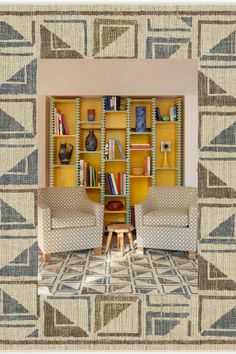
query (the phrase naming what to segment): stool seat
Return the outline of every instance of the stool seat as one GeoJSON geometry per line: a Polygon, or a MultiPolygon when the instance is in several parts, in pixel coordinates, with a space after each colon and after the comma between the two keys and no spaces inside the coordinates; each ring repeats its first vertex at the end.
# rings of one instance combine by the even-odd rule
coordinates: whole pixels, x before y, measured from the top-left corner
{"type": "Polygon", "coordinates": [[[134,230],[134,227],[130,224],[110,224],[112,225],[108,225],[107,228],[108,231],[117,232],[130,232],[134,230]]]}
{"type": "Polygon", "coordinates": [[[107,226],[107,231],[108,229],[109,233],[107,241],[106,250],[105,252],[107,253],[109,249],[113,232],[115,232],[117,235],[117,243],[118,247],[120,246],[122,257],[124,254],[124,233],[127,233],[129,239],[130,245],[132,252],[134,252],[134,248],[132,232],[134,229],[134,227],[130,224],[112,224],[107,226]]]}

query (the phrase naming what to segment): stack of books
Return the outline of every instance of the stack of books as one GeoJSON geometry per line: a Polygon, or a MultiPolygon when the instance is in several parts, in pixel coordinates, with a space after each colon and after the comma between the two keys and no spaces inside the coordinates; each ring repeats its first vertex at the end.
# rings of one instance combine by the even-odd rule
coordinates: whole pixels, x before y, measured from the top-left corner
{"type": "Polygon", "coordinates": [[[145,174],[146,176],[150,176],[151,174],[151,158],[150,156],[146,156],[145,159],[144,164],[144,168],[145,174]]]}
{"type": "Polygon", "coordinates": [[[149,143],[141,143],[143,144],[137,143],[136,144],[134,143],[129,146],[133,149],[148,149],[152,147],[149,143]]]}
{"type": "Polygon", "coordinates": [[[93,167],[89,165],[89,163],[83,160],[80,160],[80,185],[86,187],[99,187],[100,185],[100,171],[98,171],[93,167]]]}
{"type": "Polygon", "coordinates": [[[58,112],[56,106],[54,109],[54,134],[57,135],[68,135],[70,134],[69,129],[65,115],[58,112]]]}
{"type": "Polygon", "coordinates": [[[116,111],[120,110],[120,97],[118,96],[106,96],[105,99],[105,110],[108,111],[116,111]]]}
{"type": "Polygon", "coordinates": [[[176,105],[172,106],[171,105],[169,112],[170,117],[170,121],[177,121],[177,109],[176,105]]]}
{"type": "Polygon", "coordinates": [[[113,173],[106,173],[106,194],[113,195],[125,195],[126,193],[126,174],[122,172],[119,172],[118,175],[118,182],[117,184],[113,173]]]}
{"type": "Polygon", "coordinates": [[[105,155],[106,159],[111,160],[112,160],[116,159],[115,152],[115,147],[116,145],[118,149],[122,159],[125,159],[125,155],[122,147],[120,143],[119,139],[117,139],[111,138],[106,145],[105,150],[105,155]]]}

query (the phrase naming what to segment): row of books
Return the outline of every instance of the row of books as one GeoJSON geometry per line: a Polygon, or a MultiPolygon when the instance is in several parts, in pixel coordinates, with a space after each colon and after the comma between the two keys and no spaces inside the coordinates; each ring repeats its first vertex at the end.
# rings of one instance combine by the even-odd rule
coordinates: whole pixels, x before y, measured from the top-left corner
{"type": "Polygon", "coordinates": [[[65,115],[58,112],[56,106],[54,109],[54,134],[57,135],[68,135],[70,134],[68,124],[65,115]]]}
{"type": "Polygon", "coordinates": [[[125,195],[126,193],[126,174],[122,172],[120,172],[118,173],[118,177],[117,184],[113,173],[106,173],[105,177],[106,181],[106,194],[113,195],[125,195]]]}
{"type": "Polygon", "coordinates": [[[105,110],[109,110],[114,111],[120,110],[120,97],[118,96],[106,96],[105,99],[105,110]]]}
{"type": "Polygon", "coordinates": [[[137,149],[152,148],[151,144],[147,143],[134,143],[129,146],[133,149],[137,149]]]}
{"type": "Polygon", "coordinates": [[[100,186],[100,171],[96,170],[93,166],[90,166],[89,162],[83,161],[85,160],[80,160],[80,185],[82,186],[89,187],[93,187],[100,186]]]}
{"type": "Polygon", "coordinates": [[[119,139],[116,139],[113,138],[109,139],[108,143],[106,143],[105,151],[105,155],[106,159],[114,160],[116,157],[115,151],[115,147],[116,145],[118,149],[122,159],[125,159],[125,154],[122,147],[120,142],[119,139]]]}

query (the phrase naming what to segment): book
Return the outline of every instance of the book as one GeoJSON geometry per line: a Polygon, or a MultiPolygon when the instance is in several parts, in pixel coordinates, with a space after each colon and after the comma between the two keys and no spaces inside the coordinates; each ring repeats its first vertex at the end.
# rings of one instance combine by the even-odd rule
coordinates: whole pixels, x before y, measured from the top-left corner
{"type": "Polygon", "coordinates": [[[83,186],[84,184],[84,177],[83,179],[84,171],[84,160],[80,160],[80,186],[83,186]]]}
{"type": "Polygon", "coordinates": [[[120,143],[119,139],[115,139],[115,142],[118,149],[123,160],[124,158],[125,160],[125,155],[122,147],[120,143]]]}
{"type": "Polygon", "coordinates": [[[113,194],[118,195],[118,192],[116,182],[114,176],[114,174],[113,173],[109,174],[111,175],[112,185],[115,193],[113,194]]]}
{"type": "Polygon", "coordinates": [[[64,114],[61,115],[62,123],[63,127],[64,135],[69,135],[70,133],[69,134],[69,129],[66,118],[64,114]]]}
{"type": "Polygon", "coordinates": [[[116,194],[115,191],[113,183],[111,174],[108,173],[108,179],[111,193],[109,194],[114,195],[116,194]]]}
{"type": "Polygon", "coordinates": [[[146,156],[145,159],[145,174],[146,176],[150,176],[151,174],[151,160],[150,156],[146,156]]]}
{"type": "Polygon", "coordinates": [[[112,192],[109,179],[108,173],[105,174],[106,186],[106,193],[110,195],[112,194],[112,192]]]}

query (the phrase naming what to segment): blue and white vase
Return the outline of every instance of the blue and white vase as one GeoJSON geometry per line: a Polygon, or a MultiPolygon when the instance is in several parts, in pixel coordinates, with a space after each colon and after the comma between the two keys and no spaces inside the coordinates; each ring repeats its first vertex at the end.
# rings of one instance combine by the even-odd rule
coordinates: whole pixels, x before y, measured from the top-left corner
{"type": "Polygon", "coordinates": [[[144,106],[137,106],[136,109],[136,132],[145,132],[146,130],[146,107],[144,106]]]}
{"type": "Polygon", "coordinates": [[[88,136],[86,138],[85,142],[85,146],[87,151],[96,151],[98,143],[97,139],[94,133],[94,131],[90,130],[88,136]]]}

